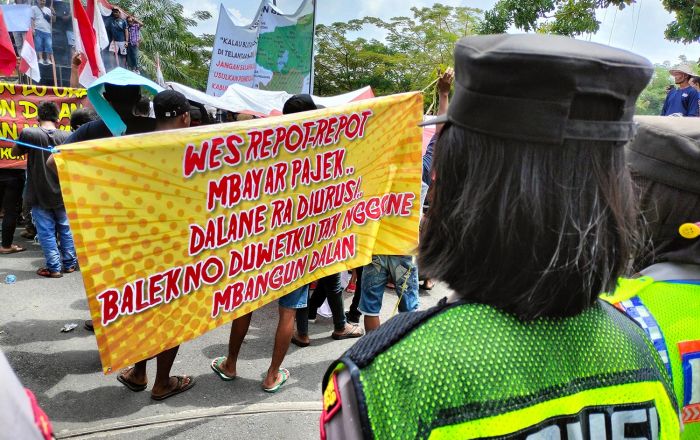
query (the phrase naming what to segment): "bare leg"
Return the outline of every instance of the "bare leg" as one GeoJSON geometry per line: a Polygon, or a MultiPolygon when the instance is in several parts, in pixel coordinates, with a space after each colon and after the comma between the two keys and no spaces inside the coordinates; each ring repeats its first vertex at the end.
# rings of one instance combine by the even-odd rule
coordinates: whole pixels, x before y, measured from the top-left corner
{"type": "Polygon", "coordinates": [[[294,322],[296,311],[295,309],[287,308],[279,306],[279,319],[275,339],[271,363],[266,376],[262,384],[264,388],[270,388],[274,386],[278,379],[279,369],[290,345],[291,338],[294,331],[294,322]]]}
{"type": "Polygon", "coordinates": [[[380,325],[380,318],[377,316],[369,316],[365,315],[364,318],[364,323],[365,329],[367,332],[378,329],[380,325]]]}
{"type": "Polygon", "coordinates": [[[253,313],[250,313],[234,320],[232,323],[229,344],[229,351],[226,360],[222,362],[220,368],[225,374],[231,377],[236,377],[236,364],[240,349],[244,339],[248,331],[253,313]]]}
{"type": "MultiPolygon", "coordinates": [[[[156,378],[152,390],[152,394],[157,396],[162,395],[176,388],[177,384],[177,379],[170,376],[170,372],[180,346],[176,346],[157,355],[157,367],[156,378]]],[[[186,385],[187,383],[182,384],[186,385]]]]}

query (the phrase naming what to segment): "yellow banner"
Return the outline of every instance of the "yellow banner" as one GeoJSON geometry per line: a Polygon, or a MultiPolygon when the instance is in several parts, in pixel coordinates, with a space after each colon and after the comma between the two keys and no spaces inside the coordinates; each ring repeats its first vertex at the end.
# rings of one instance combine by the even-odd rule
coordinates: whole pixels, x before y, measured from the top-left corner
{"type": "Polygon", "coordinates": [[[417,246],[420,201],[421,137],[422,96],[416,92],[356,102],[341,107],[272,118],[85,142],[61,147],[56,157],[65,204],[71,223],[104,372],[109,373],[201,335],[321,277],[369,263],[373,254],[413,255],[417,246]]]}

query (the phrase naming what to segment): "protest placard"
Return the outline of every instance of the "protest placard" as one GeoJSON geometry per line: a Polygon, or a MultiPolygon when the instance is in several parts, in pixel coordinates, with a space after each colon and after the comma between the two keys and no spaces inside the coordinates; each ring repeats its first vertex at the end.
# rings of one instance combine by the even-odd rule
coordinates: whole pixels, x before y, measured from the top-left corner
{"type": "MultiPolygon", "coordinates": [[[[89,104],[86,97],[86,90],[55,87],[0,83],[0,137],[7,139],[17,140],[23,128],[38,126],[38,106],[40,102],[47,100],[55,102],[59,109],[59,120],[57,128],[70,132],[70,114],[75,110],[89,104]]],[[[13,143],[9,141],[0,140],[0,168],[26,168],[26,157],[16,157],[11,154],[13,143]]]]}
{"type": "Polygon", "coordinates": [[[56,157],[64,198],[74,236],[104,371],[108,373],[187,341],[254,310],[315,279],[369,263],[373,254],[412,254],[417,247],[421,169],[421,137],[422,97],[418,92],[356,102],[340,107],[252,121],[91,141],[62,147],[56,157]]]}

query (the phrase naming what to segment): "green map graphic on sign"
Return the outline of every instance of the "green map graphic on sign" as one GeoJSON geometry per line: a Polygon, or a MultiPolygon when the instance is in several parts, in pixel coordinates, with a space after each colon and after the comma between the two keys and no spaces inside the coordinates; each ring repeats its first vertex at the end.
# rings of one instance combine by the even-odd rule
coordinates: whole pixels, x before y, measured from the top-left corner
{"type": "Polygon", "coordinates": [[[304,83],[309,80],[311,69],[311,62],[314,26],[313,13],[298,18],[296,25],[282,26],[275,26],[271,31],[259,34],[257,57],[256,61],[257,65],[256,78],[258,82],[258,88],[264,90],[277,90],[294,91],[303,90],[304,83]]]}

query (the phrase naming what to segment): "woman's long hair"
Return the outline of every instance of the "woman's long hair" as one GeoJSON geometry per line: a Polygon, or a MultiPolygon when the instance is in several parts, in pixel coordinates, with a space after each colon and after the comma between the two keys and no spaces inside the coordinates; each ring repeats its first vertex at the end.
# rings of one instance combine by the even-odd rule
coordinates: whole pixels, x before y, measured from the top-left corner
{"type": "MultiPolygon", "coordinates": [[[[637,209],[621,143],[612,142],[568,140],[561,145],[536,144],[481,134],[447,123],[436,145],[434,195],[427,221],[420,237],[419,265],[424,274],[444,281],[463,299],[488,304],[526,319],[572,316],[591,306],[601,292],[614,290],[617,277],[628,271],[637,241],[637,209]]],[[[621,103],[611,98],[587,95],[576,98],[570,119],[617,120],[621,112],[621,103]]]]}

